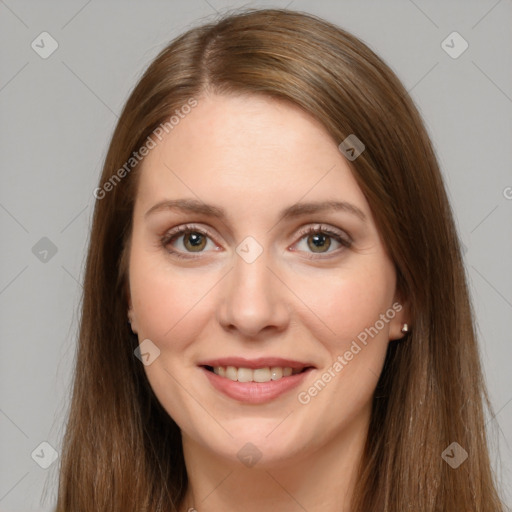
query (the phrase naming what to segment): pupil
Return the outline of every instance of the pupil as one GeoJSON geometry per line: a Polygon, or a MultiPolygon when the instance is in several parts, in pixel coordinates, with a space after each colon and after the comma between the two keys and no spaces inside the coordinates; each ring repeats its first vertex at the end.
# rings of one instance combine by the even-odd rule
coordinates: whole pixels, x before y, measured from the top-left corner
{"type": "Polygon", "coordinates": [[[197,252],[195,249],[203,249],[205,245],[205,240],[204,236],[200,233],[194,232],[190,232],[184,239],[184,245],[190,250],[197,252]]]}
{"type": "Polygon", "coordinates": [[[195,233],[191,233],[190,236],[189,240],[191,241],[192,245],[196,246],[200,244],[201,242],[200,237],[202,236],[199,234],[195,233]]]}
{"type": "Polygon", "coordinates": [[[320,234],[315,234],[310,237],[313,241],[313,245],[311,246],[310,244],[310,248],[315,252],[322,252],[317,250],[319,249],[328,249],[330,246],[330,240],[328,240],[326,235],[320,234]]]}
{"type": "Polygon", "coordinates": [[[323,239],[324,243],[325,241],[325,236],[321,235],[314,235],[315,245],[319,246],[318,245],[316,242],[320,241],[320,239],[323,239]]]}

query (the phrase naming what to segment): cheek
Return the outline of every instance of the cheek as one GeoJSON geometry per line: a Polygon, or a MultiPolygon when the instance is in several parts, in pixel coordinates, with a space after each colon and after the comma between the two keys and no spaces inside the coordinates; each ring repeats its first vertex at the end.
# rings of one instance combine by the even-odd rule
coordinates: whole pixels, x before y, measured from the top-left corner
{"type": "Polygon", "coordinates": [[[326,429],[325,436],[334,435],[343,425],[347,425],[370,407],[371,401],[387,353],[389,322],[394,316],[392,305],[395,288],[395,272],[392,263],[387,259],[379,257],[362,266],[341,268],[336,272],[315,280],[305,278],[297,282],[298,292],[308,299],[307,303],[311,310],[304,313],[301,320],[322,344],[324,366],[318,371],[315,379],[299,390],[298,401],[311,415],[323,418],[321,427],[313,421],[301,426],[301,435],[314,437],[319,428],[326,429]],[[387,323],[380,319],[387,314],[387,323]]]}
{"type": "Polygon", "coordinates": [[[139,339],[148,338],[155,341],[161,349],[177,351],[196,337],[200,331],[202,323],[198,320],[202,317],[208,318],[204,309],[208,301],[206,295],[214,287],[216,280],[213,272],[202,272],[197,269],[189,269],[175,270],[160,256],[149,256],[142,252],[133,251],[130,268],[130,289],[133,306],[136,315],[139,339]]]}
{"type": "MultiPolygon", "coordinates": [[[[395,274],[393,264],[387,259],[380,256],[356,266],[341,267],[332,272],[321,271],[315,275],[294,276],[294,291],[308,307],[304,311],[302,322],[309,324],[310,331],[320,333],[319,339],[325,340],[331,349],[342,349],[367,328],[373,325],[391,307],[395,289],[395,274]]],[[[387,322],[379,335],[387,341],[387,322]]]]}

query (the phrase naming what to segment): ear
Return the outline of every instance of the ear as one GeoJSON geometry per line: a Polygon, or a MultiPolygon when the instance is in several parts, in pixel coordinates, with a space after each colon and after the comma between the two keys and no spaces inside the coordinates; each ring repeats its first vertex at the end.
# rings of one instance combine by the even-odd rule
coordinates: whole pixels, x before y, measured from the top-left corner
{"type": "Polygon", "coordinates": [[[395,312],[395,316],[389,323],[389,340],[396,340],[403,339],[411,331],[412,323],[411,313],[409,301],[405,299],[401,293],[397,292],[392,303],[391,310],[395,312]],[[402,332],[403,324],[407,324],[408,332],[402,332]]]}
{"type": "Polygon", "coordinates": [[[127,283],[126,288],[126,295],[128,307],[127,315],[128,319],[129,324],[130,322],[131,329],[134,334],[137,334],[138,330],[135,312],[134,313],[129,286],[127,283]]]}

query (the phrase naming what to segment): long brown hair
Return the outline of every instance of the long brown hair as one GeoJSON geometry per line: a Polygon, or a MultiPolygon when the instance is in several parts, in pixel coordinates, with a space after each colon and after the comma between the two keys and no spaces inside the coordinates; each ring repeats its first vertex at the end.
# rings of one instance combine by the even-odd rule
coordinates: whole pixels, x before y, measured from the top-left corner
{"type": "Polygon", "coordinates": [[[425,512],[474,510],[494,512],[503,510],[491,467],[484,422],[484,407],[491,409],[482,375],[471,307],[458,237],[436,157],[419,114],[407,92],[390,68],[363,42],[338,27],[309,14],[277,9],[249,10],[233,13],[184,33],[159,53],[130,95],[112,137],[98,189],[87,259],[72,397],[62,452],[57,512],[167,512],[179,510],[188,485],[179,429],[156,399],[139,360],[133,355],[138,343],[127,322],[127,260],[139,166],[119,171],[161,123],[192,99],[199,102],[206,91],[221,94],[262,94],[296,104],[321,122],[337,145],[353,133],[365,144],[365,151],[349,164],[374,214],[376,224],[397,270],[397,287],[409,303],[413,328],[404,341],[390,343],[384,367],[375,392],[369,432],[352,505],[354,511],[392,512],[413,510],[425,512]],[[456,470],[445,461],[441,453],[453,442],[457,442],[469,456],[456,470]]]}

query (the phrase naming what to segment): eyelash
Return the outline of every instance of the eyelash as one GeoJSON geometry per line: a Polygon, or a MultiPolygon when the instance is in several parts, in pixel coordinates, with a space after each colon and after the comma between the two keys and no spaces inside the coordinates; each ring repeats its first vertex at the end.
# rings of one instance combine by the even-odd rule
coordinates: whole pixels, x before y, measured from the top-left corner
{"type": "MultiPolygon", "coordinates": [[[[168,244],[175,239],[184,234],[193,232],[211,238],[210,234],[205,230],[192,224],[187,224],[174,229],[166,233],[160,240],[161,246],[168,252],[179,258],[189,259],[195,259],[201,256],[201,252],[197,253],[197,256],[193,255],[189,255],[185,256],[183,252],[168,248],[168,244]]],[[[334,239],[346,248],[350,248],[352,244],[352,239],[348,236],[344,238],[343,233],[334,230],[326,226],[320,224],[313,226],[309,226],[303,229],[299,230],[298,235],[300,236],[299,241],[303,239],[305,236],[317,234],[324,234],[334,239]]],[[[307,258],[315,260],[320,259],[324,259],[333,253],[337,253],[339,250],[330,253],[318,253],[317,255],[307,256],[307,258]],[[322,254],[328,255],[323,257],[322,254]]]]}

